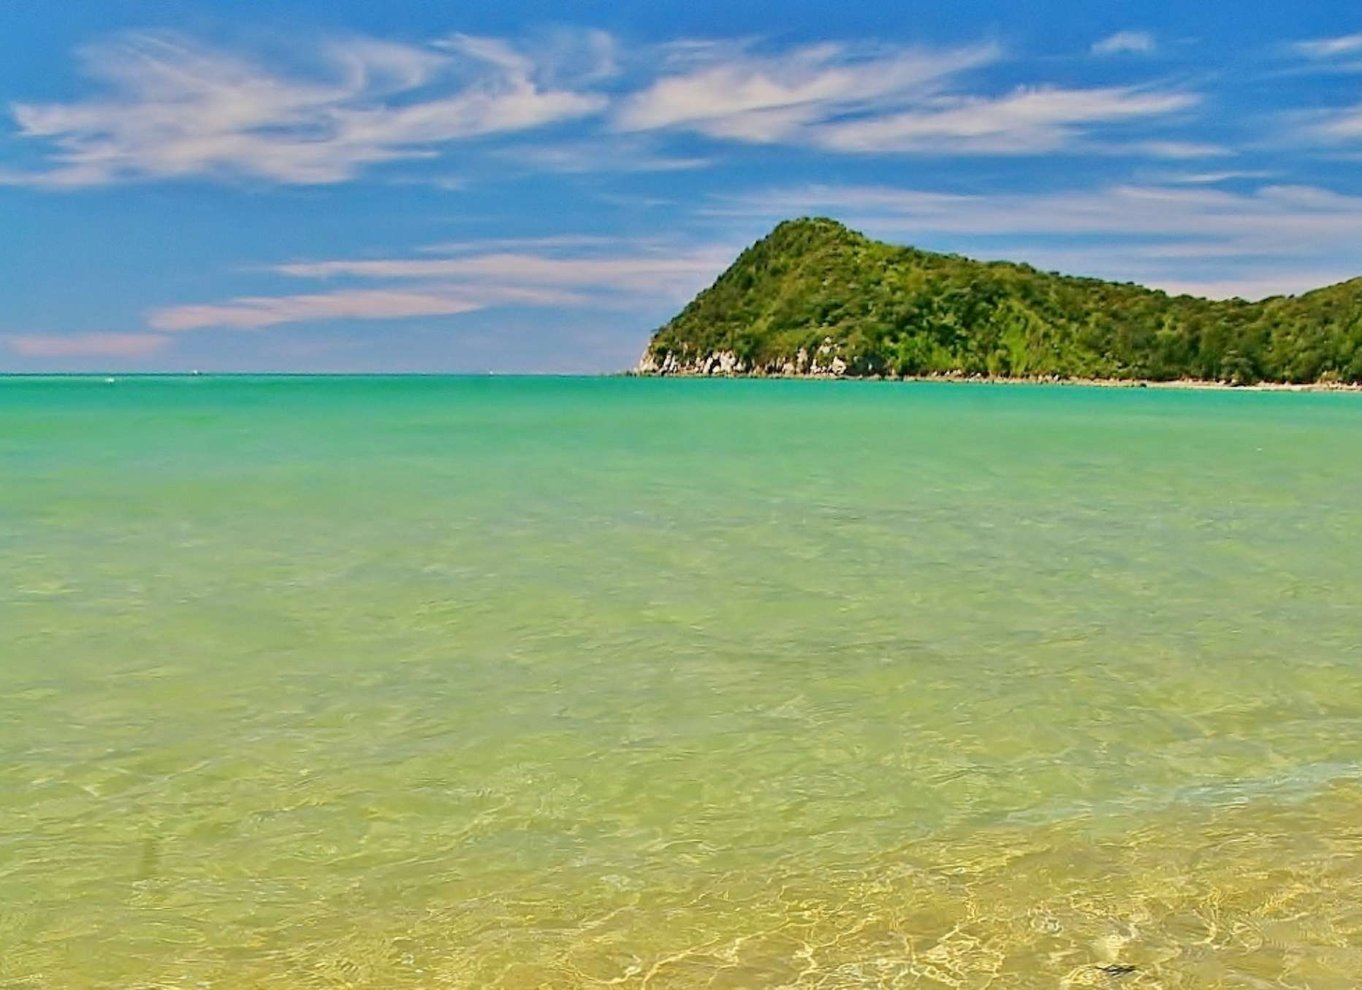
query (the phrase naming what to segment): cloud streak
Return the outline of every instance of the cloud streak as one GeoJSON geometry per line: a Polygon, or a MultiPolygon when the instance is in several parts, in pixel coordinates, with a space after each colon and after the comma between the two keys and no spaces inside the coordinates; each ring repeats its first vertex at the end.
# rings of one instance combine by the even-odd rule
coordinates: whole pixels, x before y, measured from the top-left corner
{"type": "Polygon", "coordinates": [[[1152,54],[1156,48],[1156,43],[1153,35],[1147,31],[1126,30],[1115,33],[1094,43],[1089,50],[1093,55],[1108,56],[1124,54],[1152,54]]]}
{"type": "Polygon", "coordinates": [[[1292,47],[1297,54],[1309,59],[1324,60],[1362,54],[1362,33],[1361,33],[1295,43],[1292,47]]]}
{"type": "Polygon", "coordinates": [[[126,358],[147,356],[160,350],[170,343],[170,338],[161,334],[149,333],[96,333],[46,334],[31,333],[0,335],[9,350],[18,355],[31,358],[105,357],[126,358]]]}
{"type": "MultiPolygon", "coordinates": [[[[374,287],[347,286],[329,291],[239,297],[220,302],[163,307],[149,314],[148,325],[155,330],[172,332],[215,328],[259,330],[281,325],[331,320],[391,320],[457,315],[497,307],[513,306],[550,309],[602,307],[662,299],[669,301],[686,299],[722,269],[732,255],[729,248],[697,248],[665,252],[640,245],[625,254],[616,239],[614,254],[574,255],[509,251],[458,256],[297,262],[274,266],[272,272],[291,278],[376,283],[374,287]]],[[[544,247],[597,246],[596,239],[538,240],[544,247]]]]}
{"type": "Polygon", "coordinates": [[[154,310],[147,322],[155,330],[171,332],[215,327],[239,330],[260,330],[283,324],[329,320],[403,319],[426,316],[448,316],[484,309],[494,305],[516,304],[536,306],[573,305],[583,300],[569,293],[495,287],[478,289],[462,285],[431,284],[415,288],[342,289],[330,292],[237,297],[226,302],[172,306],[154,310]]]}
{"type": "Polygon", "coordinates": [[[828,124],[817,129],[812,139],[820,146],[832,150],[867,153],[886,152],[1005,154],[1034,154],[1054,151],[1075,143],[1090,126],[1167,115],[1193,106],[1199,99],[1188,93],[1148,92],[1128,88],[1059,89],[1021,89],[997,98],[959,98],[944,102],[942,107],[889,115],[867,120],[828,124]]]}
{"type": "Polygon", "coordinates": [[[585,289],[601,288],[638,293],[674,293],[680,285],[690,286],[698,275],[713,271],[718,257],[711,251],[698,251],[684,254],[629,257],[554,257],[524,253],[496,253],[468,257],[370,260],[341,260],[293,263],[277,266],[276,272],[295,277],[311,278],[354,277],[368,279],[459,279],[484,284],[585,289]]]}
{"type": "Polygon", "coordinates": [[[321,50],[322,72],[287,75],[239,55],[204,46],[176,34],[132,34],[84,51],[85,72],[102,88],[98,96],[67,103],[18,103],[11,108],[21,136],[48,147],[47,167],[25,173],[7,173],[0,182],[62,188],[96,186],[125,181],[203,177],[246,177],[293,184],[324,184],[348,180],[375,163],[432,156],[447,143],[526,130],[595,113],[604,107],[604,96],[541,84],[534,61],[500,40],[457,35],[428,47],[358,39],[333,43],[321,50]]]}
{"type": "MultiPolygon", "coordinates": [[[[525,134],[556,124],[600,118],[590,134],[516,142],[492,150],[499,170],[580,173],[687,170],[713,164],[709,156],[659,153],[657,135],[686,132],[722,142],[794,145],[841,154],[1032,155],[1083,144],[1096,151],[1099,129],[1167,118],[1197,104],[1197,94],[1154,87],[1071,87],[1032,85],[997,93],[971,91],[961,81],[967,73],[1000,63],[1006,53],[994,42],[943,48],[827,43],[758,51],[751,43],[696,41],[645,47],[622,62],[620,43],[602,31],[564,31],[552,45],[530,48],[504,39],[455,34],[418,45],[361,37],[323,42],[294,54],[290,66],[165,32],[127,33],[81,52],[82,73],[95,85],[91,96],[63,102],[18,102],[9,107],[19,136],[42,156],[36,168],[0,171],[0,184],[72,190],[126,182],[199,179],[323,185],[349,181],[382,164],[440,158],[455,146],[525,134]]],[[[1159,156],[1159,142],[1113,141],[1102,135],[1108,151],[1159,156]]],[[[1143,35],[1127,31],[1100,44],[1134,51],[1143,35]]]]}
{"type": "Polygon", "coordinates": [[[802,47],[774,55],[757,55],[731,45],[713,43],[687,45],[673,54],[674,70],[626,99],[614,115],[615,126],[624,132],[682,128],[717,138],[759,142],[791,140],[808,128],[839,114],[870,112],[937,92],[948,78],[970,68],[998,61],[1002,49],[992,44],[944,50],[857,51],[845,45],[824,44],[802,47]]]}
{"type": "MultiPolygon", "coordinates": [[[[1290,125],[1288,136],[1295,142],[1315,146],[1340,146],[1362,141],[1362,102],[1347,105],[1302,110],[1286,115],[1290,125]]],[[[1362,72],[1362,33],[1296,42],[1290,46],[1291,53],[1305,61],[1304,72],[1351,73],[1362,72]]]]}
{"type": "MultiPolygon", "coordinates": [[[[741,46],[715,44],[686,46],[654,83],[626,98],[613,112],[613,126],[622,132],[688,131],[716,139],[762,144],[791,144],[834,152],[862,154],[1004,155],[1038,154],[1073,145],[1094,128],[1138,120],[1163,118],[1196,105],[1197,94],[1144,87],[1087,87],[1028,86],[997,95],[960,94],[958,76],[1001,60],[1004,52],[996,43],[949,49],[862,49],[836,44],[808,46],[773,54],[758,54],[741,46]]],[[[1134,144],[1122,148],[1141,153],[1134,144]]]]}

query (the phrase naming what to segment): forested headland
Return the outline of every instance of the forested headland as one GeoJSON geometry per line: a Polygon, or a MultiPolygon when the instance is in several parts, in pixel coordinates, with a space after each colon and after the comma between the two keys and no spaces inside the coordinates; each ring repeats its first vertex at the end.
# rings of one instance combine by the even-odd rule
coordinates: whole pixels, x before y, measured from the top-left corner
{"type": "Polygon", "coordinates": [[[707,289],[655,333],[636,371],[647,374],[821,375],[843,377],[974,376],[1012,378],[1216,381],[1230,383],[1362,383],[1362,277],[1290,297],[1274,297],[1256,302],[1176,296],[1137,285],[1043,272],[1022,263],[980,261],[874,241],[828,218],[785,221],[747,250],[707,289]]]}

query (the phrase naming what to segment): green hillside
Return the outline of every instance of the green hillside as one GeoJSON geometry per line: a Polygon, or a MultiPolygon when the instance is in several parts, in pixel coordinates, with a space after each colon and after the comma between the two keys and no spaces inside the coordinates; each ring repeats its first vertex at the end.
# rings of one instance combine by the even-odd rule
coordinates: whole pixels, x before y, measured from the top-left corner
{"type": "Polygon", "coordinates": [[[977,261],[876,242],[828,218],[786,221],[746,251],[715,282],[655,334],[638,368],[641,373],[836,374],[851,376],[952,374],[998,376],[1259,382],[1362,382],[1362,278],[1291,297],[1276,297],[1255,303],[1174,296],[1139,286],[1042,272],[1023,264],[977,261]]]}

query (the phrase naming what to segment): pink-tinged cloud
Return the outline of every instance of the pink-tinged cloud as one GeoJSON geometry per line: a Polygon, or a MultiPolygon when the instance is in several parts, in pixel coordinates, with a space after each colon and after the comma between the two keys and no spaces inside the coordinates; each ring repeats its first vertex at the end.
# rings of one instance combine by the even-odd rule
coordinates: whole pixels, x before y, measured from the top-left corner
{"type": "Polygon", "coordinates": [[[2,337],[8,349],[21,356],[35,358],[99,357],[137,357],[149,355],[163,349],[171,339],[160,334],[144,333],[82,333],[78,334],[9,334],[2,337]]]}

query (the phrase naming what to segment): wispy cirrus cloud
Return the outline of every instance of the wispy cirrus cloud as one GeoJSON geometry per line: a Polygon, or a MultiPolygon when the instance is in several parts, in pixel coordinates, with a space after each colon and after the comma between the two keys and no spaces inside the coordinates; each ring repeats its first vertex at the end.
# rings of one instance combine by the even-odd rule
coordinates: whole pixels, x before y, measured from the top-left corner
{"type": "Polygon", "coordinates": [[[365,260],[337,260],[283,264],[274,270],[293,277],[330,278],[341,276],[369,279],[461,279],[489,284],[596,289],[642,293],[679,291],[679,286],[690,286],[698,272],[712,271],[714,262],[724,260],[713,251],[707,250],[674,255],[589,257],[554,257],[524,253],[494,253],[468,257],[365,260]]]}
{"type": "MultiPolygon", "coordinates": [[[[1362,102],[1300,110],[1285,115],[1288,122],[1287,135],[1294,143],[1309,146],[1344,146],[1362,142],[1362,102]]],[[[1357,33],[1297,42],[1290,46],[1289,51],[1299,59],[1298,69],[1307,73],[1362,73],[1362,33],[1357,33]]]]}
{"type": "Polygon", "coordinates": [[[617,239],[559,237],[496,241],[505,248],[528,247],[540,250],[471,251],[477,244],[432,246],[446,255],[379,259],[337,259],[279,264],[270,270],[287,278],[347,282],[343,287],[325,291],[239,297],[217,302],[162,307],[149,314],[148,325],[159,332],[218,328],[257,330],[287,324],[333,320],[390,320],[453,315],[506,306],[556,309],[637,304],[640,300],[673,302],[688,298],[725,266],[733,253],[731,246],[669,247],[617,239]]]}
{"type": "Polygon", "coordinates": [[[1248,192],[1234,192],[1213,185],[1112,185],[1094,189],[1041,193],[961,194],[880,186],[800,186],[718,199],[714,211],[719,217],[767,220],[802,213],[829,213],[873,234],[991,257],[1001,256],[1063,270],[1120,279],[1135,279],[1172,291],[1253,297],[1303,290],[1362,274],[1362,198],[1311,186],[1265,185],[1248,192]]]}
{"type": "MultiPolygon", "coordinates": [[[[1196,105],[1198,94],[1156,86],[1080,88],[1035,84],[992,94],[965,85],[964,74],[1005,61],[1003,47],[994,42],[942,47],[826,43],[763,50],[741,41],[694,41],[648,46],[629,53],[607,32],[576,29],[539,45],[458,34],[418,44],[363,37],[324,40],[296,51],[285,61],[208,44],[171,32],[128,33],[89,47],[80,54],[84,73],[95,87],[91,96],[60,102],[17,102],[10,108],[18,137],[39,155],[33,166],[0,170],[0,183],[68,190],[135,181],[244,178],[282,184],[333,184],[353,179],[376,165],[441,157],[457,144],[523,134],[554,124],[598,118],[604,126],[493,150],[500,170],[575,173],[670,171],[712,166],[710,155],[662,153],[655,138],[666,132],[691,132],[719,141],[802,146],[836,154],[1032,155],[1077,145],[1103,128],[1165,118],[1196,105]]],[[[1177,140],[1119,141],[1105,137],[1087,150],[1158,157],[1177,140]]]]}
{"type": "MultiPolygon", "coordinates": [[[[995,98],[966,97],[940,101],[939,106],[856,121],[830,123],[820,128],[813,138],[820,146],[834,150],[862,152],[909,152],[999,154],[1035,154],[1058,150],[1077,142],[1090,126],[1167,115],[1194,106],[1199,99],[1191,93],[1148,91],[1124,87],[1080,89],[1023,89],[995,98]]],[[[1158,145],[1149,145],[1146,150],[1160,157],[1158,145]]]]}
{"type": "Polygon", "coordinates": [[[124,181],[197,177],[250,177],[281,183],[333,183],[352,178],[368,165],[429,156],[450,142],[526,130],[595,113],[606,104],[601,95],[550,82],[535,60],[503,40],[457,35],[423,46],[361,38],[325,43],[315,54],[317,65],[311,72],[285,72],[254,59],[169,33],[139,33],[91,47],[82,54],[86,74],[101,88],[96,96],[71,102],[17,103],[11,108],[20,135],[47,148],[45,163],[34,170],[0,174],[0,182],[62,188],[94,186],[124,181]]]}
{"type": "Polygon", "coordinates": [[[1185,185],[1214,185],[1237,180],[1262,179],[1272,178],[1276,174],[1268,170],[1236,169],[1190,172],[1167,172],[1157,175],[1157,181],[1162,184],[1185,185]]]}
{"type": "MultiPolygon", "coordinates": [[[[680,48],[652,84],[626,98],[615,108],[612,123],[618,131],[690,131],[719,140],[792,144],[834,152],[868,154],[998,155],[1043,153],[1075,144],[1097,127],[1162,118],[1189,109],[1200,100],[1196,93],[1152,87],[1089,87],[1029,86],[994,95],[962,92],[961,75],[1003,59],[1002,47],[993,43],[946,49],[855,47],[836,43],[759,54],[746,45],[694,43],[680,48]]],[[[1138,145],[1126,144],[1124,150],[1140,152],[1138,145]]]]}
{"type": "MultiPolygon", "coordinates": [[[[1286,136],[1294,145],[1327,150],[1331,155],[1356,154],[1358,145],[1362,143],[1362,101],[1347,104],[1299,110],[1284,115],[1287,122],[1286,136]]],[[[1362,73],[1362,34],[1349,34],[1300,42],[1290,45],[1290,52],[1299,59],[1297,69],[1306,73],[1352,74],[1362,73]]]]}
{"type": "Polygon", "coordinates": [[[538,145],[519,144],[500,153],[498,157],[514,170],[544,173],[600,175],[614,173],[667,172],[690,171],[715,165],[714,159],[706,156],[665,154],[652,147],[644,140],[630,140],[632,135],[607,134],[594,136],[584,140],[564,140],[538,145]]]}
{"type": "Polygon", "coordinates": [[[1104,151],[1115,154],[1137,154],[1145,157],[1172,160],[1190,160],[1220,157],[1234,154],[1233,150],[1224,146],[1207,142],[1159,140],[1147,140],[1122,143],[1118,142],[1092,148],[1093,151],[1104,151]]]}
{"type": "Polygon", "coordinates": [[[624,132],[682,128],[717,138],[762,142],[785,141],[840,114],[869,113],[939,92],[947,79],[965,70],[998,61],[1003,54],[999,45],[987,44],[935,51],[927,49],[861,49],[839,44],[810,45],[768,55],[752,53],[746,46],[720,42],[694,42],[673,46],[660,79],[626,98],[616,111],[613,124],[624,132]]]}
{"type": "Polygon", "coordinates": [[[0,335],[7,348],[19,356],[33,358],[131,358],[148,356],[166,347],[171,339],[163,334],[138,332],[126,333],[25,333],[0,335]]]}
{"type": "Polygon", "coordinates": [[[613,247],[618,248],[622,238],[605,235],[567,234],[552,234],[542,236],[498,237],[445,241],[421,246],[415,249],[418,253],[440,255],[479,254],[507,251],[558,252],[597,250],[607,251],[613,247]]]}
{"type": "Polygon", "coordinates": [[[1153,34],[1147,31],[1137,30],[1122,30],[1091,44],[1090,52],[1095,55],[1104,56],[1124,54],[1152,54],[1157,46],[1153,34]]]}
{"type": "Polygon", "coordinates": [[[1362,104],[1357,104],[1352,106],[1335,110],[1318,111],[1305,115],[1310,120],[1297,132],[1302,136],[1334,144],[1351,143],[1362,141],[1362,104]]]}
{"type": "Polygon", "coordinates": [[[461,284],[429,284],[414,288],[342,289],[326,292],[236,297],[222,302],[169,306],[152,311],[147,324],[155,330],[174,332],[212,327],[256,331],[283,324],[329,320],[401,319],[426,316],[449,316],[507,304],[547,306],[579,304],[582,298],[568,293],[494,287],[472,287],[461,284]]]}
{"type": "Polygon", "coordinates": [[[1325,60],[1362,55],[1362,33],[1357,33],[1333,37],[1316,39],[1296,43],[1291,47],[1296,54],[1314,60],[1325,60]]]}

